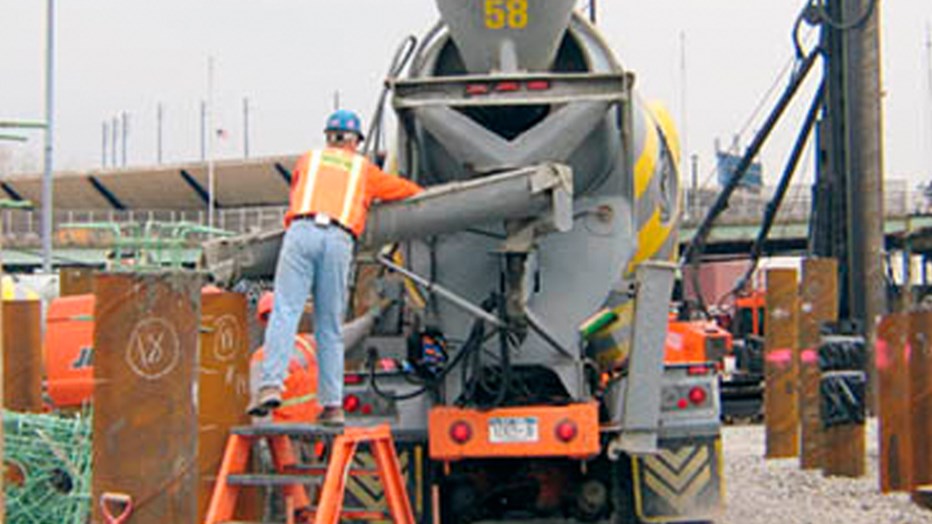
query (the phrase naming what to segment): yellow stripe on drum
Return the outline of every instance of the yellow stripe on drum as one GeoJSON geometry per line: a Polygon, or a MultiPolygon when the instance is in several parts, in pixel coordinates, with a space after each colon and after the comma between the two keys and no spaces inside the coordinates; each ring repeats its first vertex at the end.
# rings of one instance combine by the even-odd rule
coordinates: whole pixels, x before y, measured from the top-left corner
{"type": "Polygon", "coordinates": [[[647,224],[638,231],[638,249],[633,259],[628,266],[628,272],[632,273],[638,264],[653,257],[657,254],[664,245],[676,224],[675,220],[664,225],[661,219],[660,209],[658,207],[647,224]]]}
{"type": "Polygon", "coordinates": [[[635,198],[639,199],[649,187],[651,179],[654,175],[656,165],[659,154],[660,140],[655,124],[646,112],[642,112],[641,115],[645,120],[645,142],[640,154],[635,164],[634,174],[635,176],[635,198]]]}
{"type": "Polygon", "coordinates": [[[664,138],[669,149],[677,171],[679,171],[681,156],[680,142],[676,126],[673,119],[668,110],[660,101],[652,101],[648,104],[648,108],[662,131],[664,138]]]}

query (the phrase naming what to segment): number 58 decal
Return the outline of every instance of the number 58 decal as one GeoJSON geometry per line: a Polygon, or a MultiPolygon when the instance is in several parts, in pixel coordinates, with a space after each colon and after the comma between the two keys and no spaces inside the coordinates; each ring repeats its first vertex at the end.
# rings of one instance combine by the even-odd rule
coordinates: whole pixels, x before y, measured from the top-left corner
{"type": "Polygon", "coordinates": [[[528,9],[527,0],[484,0],[485,25],[488,29],[497,30],[505,28],[516,29],[521,29],[525,28],[528,22],[528,9]]]}

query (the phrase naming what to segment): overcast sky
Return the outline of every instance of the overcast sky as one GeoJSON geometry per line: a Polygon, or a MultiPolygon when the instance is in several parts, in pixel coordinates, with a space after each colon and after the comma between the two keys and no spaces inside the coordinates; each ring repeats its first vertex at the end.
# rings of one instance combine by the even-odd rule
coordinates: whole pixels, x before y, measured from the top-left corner
{"type": "MultiPolygon", "coordinates": [[[[422,35],[438,18],[433,0],[147,0],[57,0],[55,169],[93,169],[101,165],[102,123],[123,112],[129,113],[128,164],[153,164],[156,160],[156,106],[164,105],[164,158],[167,163],[200,159],[200,101],[207,96],[207,56],[215,57],[214,96],[218,126],[228,130],[228,137],[217,145],[217,157],[232,158],[243,154],[243,98],[250,99],[250,147],[252,156],[295,153],[320,144],[322,123],[334,104],[334,92],[339,91],[342,105],[369,117],[394,48],[407,34],[422,35]]],[[[727,146],[740,129],[745,144],[764,116],[763,112],[744,128],[792,55],[790,32],[803,0],[599,0],[599,25],[625,66],[636,73],[643,97],[664,100],[680,124],[689,152],[699,155],[702,180],[712,167],[715,138],[727,146]]],[[[910,178],[913,183],[932,179],[932,93],[924,36],[932,19],[932,0],[887,0],[882,2],[887,177],[910,178]]],[[[42,119],[44,111],[45,2],[40,0],[1,0],[0,5],[0,119],[42,119]]],[[[766,181],[774,183],[801,120],[809,89],[763,154],[766,181]]],[[[41,133],[28,132],[28,143],[0,142],[17,165],[41,166],[41,133]]],[[[769,109],[776,92],[763,108],[769,109]]]]}

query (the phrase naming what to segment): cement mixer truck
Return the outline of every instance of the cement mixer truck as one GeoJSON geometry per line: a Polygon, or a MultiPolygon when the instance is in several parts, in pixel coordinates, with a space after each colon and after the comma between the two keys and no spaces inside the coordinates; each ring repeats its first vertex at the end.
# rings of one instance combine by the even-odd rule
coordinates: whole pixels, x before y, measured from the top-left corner
{"type": "MultiPolygon", "coordinates": [[[[723,497],[717,381],[713,365],[705,362],[665,362],[679,212],[678,145],[673,122],[661,107],[646,103],[634,92],[635,76],[621,65],[598,30],[574,8],[576,0],[437,0],[440,19],[412,49],[408,66],[386,82],[397,121],[396,148],[388,154],[387,166],[429,188],[411,200],[375,206],[358,249],[355,292],[374,286],[393,303],[364,344],[369,356],[347,371],[345,404],[351,424],[388,419],[398,437],[415,510],[421,522],[680,522],[715,518],[723,497]]],[[[281,231],[213,241],[205,250],[207,267],[220,282],[272,277],[281,231]]],[[[347,500],[363,506],[380,504],[379,487],[350,476],[347,500]]]]}

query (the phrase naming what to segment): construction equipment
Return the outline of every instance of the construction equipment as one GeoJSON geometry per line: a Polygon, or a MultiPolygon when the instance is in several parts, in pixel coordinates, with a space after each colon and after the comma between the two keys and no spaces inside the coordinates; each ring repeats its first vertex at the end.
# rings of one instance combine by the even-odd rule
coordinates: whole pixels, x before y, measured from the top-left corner
{"type": "Polygon", "coordinates": [[[762,416],[764,380],[764,324],[766,316],[765,293],[761,290],[756,290],[736,296],[733,311],[733,315],[729,320],[729,328],[733,337],[732,350],[725,355],[721,386],[721,394],[723,414],[726,418],[756,418],[762,416]]]}
{"type": "MultiPolygon", "coordinates": [[[[364,345],[371,349],[368,365],[345,375],[348,422],[390,421],[394,431],[417,436],[430,454],[409,470],[412,498],[429,489],[426,504],[412,503],[417,520],[459,523],[571,518],[578,521],[667,522],[713,518],[722,500],[718,383],[712,365],[664,364],[664,346],[675,268],[673,264],[678,216],[678,142],[671,120],[661,106],[645,104],[634,92],[634,76],[623,68],[598,31],[568,0],[542,2],[437,0],[441,20],[420,42],[403,77],[388,79],[398,123],[397,151],[390,152],[386,163],[429,189],[414,198],[373,207],[360,247],[357,271],[381,271],[383,291],[396,300],[364,345]],[[428,362],[408,362],[408,355],[448,355],[428,362]],[[389,253],[376,250],[383,243],[398,243],[389,253]],[[395,367],[375,366],[387,358],[398,361],[395,367]]],[[[273,276],[281,231],[213,241],[205,246],[205,266],[222,283],[273,276]]],[[[370,488],[354,486],[350,477],[349,491],[358,500],[376,500],[370,488]]]]}

